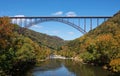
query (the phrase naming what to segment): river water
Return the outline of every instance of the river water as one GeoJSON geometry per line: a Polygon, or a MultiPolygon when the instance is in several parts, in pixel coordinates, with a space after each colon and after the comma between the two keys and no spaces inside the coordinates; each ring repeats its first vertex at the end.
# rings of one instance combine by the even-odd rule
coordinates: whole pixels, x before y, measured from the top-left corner
{"type": "Polygon", "coordinates": [[[110,74],[111,73],[107,71],[102,69],[102,68],[96,66],[86,65],[88,64],[83,64],[79,62],[76,62],[72,60],[68,59],[62,59],[64,60],[60,59],[51,59],[43,62],[41,62],[39,67],[34,67],[33,71],[32,72],[33,76],[109,76],[110,74]]]}

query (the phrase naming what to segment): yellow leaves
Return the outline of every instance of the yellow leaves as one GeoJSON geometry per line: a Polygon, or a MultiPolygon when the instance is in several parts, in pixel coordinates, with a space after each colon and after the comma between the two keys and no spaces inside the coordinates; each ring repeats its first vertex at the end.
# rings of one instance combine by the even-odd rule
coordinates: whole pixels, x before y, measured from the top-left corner
{"type": "Polygon", "coordinates": [[[0,19],[1,23],[0,24],[8,24],[10,21],[9,17],[1,17],[0,19]]]}
{"type": "Polygon", "coordinates": [[[14,25],[10,23],[10,19],[7,17],[4,17],[0,18],[0,31],[5,31],[9,33],[12,32],[13,28],[14,30],[14,25]]]}
{"type": "Polygon", "coordinates": [[[96,39],[96,44],[97,44],[103,47],[107,47],[106,50],[109,46],[110,49],[113,45],[114,47],[118,45],[119,45],[117,41],[115,40],[111,34],[101,34],[103,35],[99,35],[96,39]]]}
{"type": "Polygon", "coordinates": [[[12,40],[11,40],[13,36],[13,30],[14,26],[10,23],[10,19],[7,17],[4,17],[0,18],[0,44],[2,48],[7,48],[5,47],[12,45],[10,44],[12,40]]]}
{"type": "Polygon", "coordinates": [[[111,60],[110,65],[111,66],[118,66],[119,65],[120,67],[120,58],[116,59],[111,60]]]}
{"type": "Polygon", "coordinates": [[[109,64],[111,67],[112,71],[116,72],[120,72],[120,58],[115,59],[111,60],[109,64]]]}
{"type": "Polygon", "coordinates": [[[98,42],[99,41],[106,41],[104,42],[108,41],[111,41],[112,39],[112,35],[108,34],[102,34],[104,35],[100,35],[96,38],[98,42]]]}

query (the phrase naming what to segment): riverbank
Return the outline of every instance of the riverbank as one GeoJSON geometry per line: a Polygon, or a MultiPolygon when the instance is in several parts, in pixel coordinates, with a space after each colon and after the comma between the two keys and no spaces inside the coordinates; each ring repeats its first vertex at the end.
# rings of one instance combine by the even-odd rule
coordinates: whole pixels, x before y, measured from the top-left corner
{"type": "Polygon", "coordinates": [[[59,55],[50,55],[50,57],[48,58],[53,59],[71,59],[73,58],[69,58],[59,55]]]}
{"type": "Polygon", "coordinates": [[[93,63],[85,63],[82,58],[80,58],[76,56],[77,57],[72,58],[72,60],[76,60],[74,61],[79,62],[83,64],[91,65],[95,67],[101,67],[103,70],[111,72],[112,73],[108,76],[120,76],[120,72],[116,72],[112,71],[108,65],[101,65],[93,63]]]}
{"type": "MultiPolygon", "coordinates": [[[[102,66],[94,63],[85,63],[82,58],[78,57],[79,56],[73,57],[67,57],[59,55],[51,55],[45,59],[40,60],[39,63],[36,63],[36,66],[40,66],[41,64],[41,63],[45,62],[50,59],[58,59],[65,60],[69,59],[76,62],[77,63],[90,65],[94,66],[98,66],[107,71],[109,70],[110,71],[107,66],[102,65],[104,66],[102,66]]],[[[116,76],[116,73],[112,73],[115,74],[116,76]]],[[[117,74],[118,76],[118,73],[117,74]]]]}
{"type": "Polygon", "coordinates": [[[32,75],[33,73],[33,76],[69,76],[67,75],[72,76],[107,76],[111,73],[108,71],[104,70],[98,66],[95,66],[87,65],[74,61],[71,59],[49,59],[40,63],[42,64],[39,66],[34,67],[33,71],[32,75]]]}
{"type": "MultiPolygon", "coordinates": [[[[77,57],[70,57],[72,58],[68,57],[70,58],[59,55],[52,55],[50,56],[45,59],[40,60],[39,63],[36,63],[35,67],[44,67],[44,66],[48,67],[46,66],[49,61],[52,60],[65,61],[63,60],[67,61],[65,60],[69,61],[68,60],[72,61],[77,64],[78,64],[82,65],[80,64],[84,65],[85,64],[87,66],[92,66],[90,67],[94,66],[92,67],[98,67],[104,70],[105,71],[107,71],[111,73],[109,76],[119,76],[119,73],[114,73],[103,68],[102,67],[102,66],[91,64],[93,63],[88,64],[90,63],[84,63],[83,60],[76,56],[77,57]],[[43,63],[47,64],[43,66],[43,63]]],[[[54,66],[54,64],[51,64],[51,66],[49,68],[52,66],[54,66]]],[[[69,64],[69,63],[68,62],[68,64],[69,64]]]]}

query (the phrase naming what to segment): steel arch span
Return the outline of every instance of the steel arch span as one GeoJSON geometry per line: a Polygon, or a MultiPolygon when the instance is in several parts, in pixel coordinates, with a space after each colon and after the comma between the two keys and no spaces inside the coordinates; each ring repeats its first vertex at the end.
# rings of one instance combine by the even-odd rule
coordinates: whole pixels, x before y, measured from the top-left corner
{"type": "Polygon", "coordinates": [[[96,22],[96,26],[97,26],[104,22],[109,18],[112,18],[108,16],[101,16],[103,17],[99,16],[94,17],[96,16],[90,16],[88,17],[10,17],[12,22],[12,23],[20,25],[21,27],[28,28],[37,24],[45,22],[54,21],[66,24],[71,26],[79,31],[84,34],[93,29],[93,27],[95,24],[96,22]],[[89,27],[89,30],[88,29],[89,27]]]}
{"type": "Polygon", "coordinates": [[[54,21],[66,24],[71,26],[84,34],[87,32],[79,26],[69,21],[61,19],[53,18],[49,18],[51,19],[43,19],[35,21],[25,26],[26,28],[30,28],[28,27],[41,23],[50,21],[54,21]]]}

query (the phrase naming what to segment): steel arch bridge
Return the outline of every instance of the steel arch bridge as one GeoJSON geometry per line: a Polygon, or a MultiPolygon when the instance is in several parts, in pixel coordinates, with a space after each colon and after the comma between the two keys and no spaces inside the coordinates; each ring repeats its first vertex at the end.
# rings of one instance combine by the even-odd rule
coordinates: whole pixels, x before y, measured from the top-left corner
{"type": "Polygon", "coordinates": [[[63,17],[59,16],[61,17],[55,17],[57,16],[53,17],[55,16],[51,17],[10,17],[10,18],[12,22],[12,23],[17,24],[24,28],[28,28],[35,25],[43,22],[54,21],[59,22],[70,25],[71,26],[79,31],[84,34],[91,30],[95,27],[100,25],[100,24],[104,22],[108,19],[112,17],[108,16],[82,16],[68,17],[63,17]]]}

